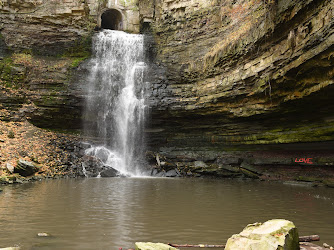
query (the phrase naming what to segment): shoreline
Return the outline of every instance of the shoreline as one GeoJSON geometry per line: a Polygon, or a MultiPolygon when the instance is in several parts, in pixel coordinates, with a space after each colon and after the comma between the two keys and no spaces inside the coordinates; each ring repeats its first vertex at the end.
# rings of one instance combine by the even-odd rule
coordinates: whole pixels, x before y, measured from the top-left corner
{"type": "MultiPolygon", "coordinates": [[[[321,186],[334,187],[334,153],[330,150],[309,150],[299,151],[294,149],[284,150],[260,150],[227,152],[229,151],[188,151],[179,149],[172,151],[161,151],[157,152],[147,151],[146,158],[148,165],[146,172],[156,177],[212,178],[219,179],[257,179],[261,181],[277,181],[314,186],[321,186]]],[[[88,164],[91,169],[91,176],[96,177],[101,163],[97,159],[83,154],[88,145],[82,142],[82,138],[78,135],[65,134],[39,128],[26,121],[20,122],[8,122],[0,121],[0,184],[7,184],[24,183],[34,181],[40,181],[45,179],[74,178],[85,177],[82,167],[83,162],[88,164]],[[14,171],[20,159],[36,165],[37,171],[30,176],[23,177],[14,171]]]]}

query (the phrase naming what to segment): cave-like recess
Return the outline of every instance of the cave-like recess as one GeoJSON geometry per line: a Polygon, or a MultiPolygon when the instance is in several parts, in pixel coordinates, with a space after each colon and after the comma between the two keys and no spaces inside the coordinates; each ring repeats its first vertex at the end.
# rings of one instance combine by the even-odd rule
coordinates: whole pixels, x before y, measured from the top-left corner
{"type": "Polygon", "coordinates": [[[123,20],[122,15],[118,10],[114,9],[108,9],[110,10],[106,10],[101,16],[101,28],[104,29],[119,30],[123,30],[123,20]]]}

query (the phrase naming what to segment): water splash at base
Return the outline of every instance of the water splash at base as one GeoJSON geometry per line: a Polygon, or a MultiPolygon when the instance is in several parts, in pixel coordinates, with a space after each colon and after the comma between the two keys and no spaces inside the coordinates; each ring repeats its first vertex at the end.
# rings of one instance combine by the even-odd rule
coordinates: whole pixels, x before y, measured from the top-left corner
{"type": "Polygon", "coordinates": [[[102,140],[102,145],[92,147],[86,150],[87,154],[99,158],[106,165],[118,170],[121,174],[133,176],[140,176],[142,172],[141,167],[143,160],[145,145],[143,133],[145,122],[145,117],[147,106],[145,102],[145,85],[143,79],[146,66],[144,62],[143,36],[130,34],[121,31],[103,30],[95,36],[93,41],[95,56],[90,62],[89,88],[85,116],[87,122],[85,129],[87,133],[92,134],[102,140]]]}

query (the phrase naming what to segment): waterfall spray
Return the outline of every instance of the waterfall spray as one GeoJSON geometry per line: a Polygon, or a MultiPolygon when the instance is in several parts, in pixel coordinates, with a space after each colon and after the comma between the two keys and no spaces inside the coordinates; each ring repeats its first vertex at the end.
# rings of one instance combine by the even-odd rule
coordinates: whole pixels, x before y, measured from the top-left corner
{"type": "Polygon", "coordinates": [[[97,137],[101,138],[102,145],[90,147],[86,153],[100,158],[104,164],[113,168],[126,175],[140,175],[140,164],[143,158],[144,142],[143,131],[145,123],[145,115],[147,107],[145,103],[145,88],[143,79],[145,70],[143,43],[143,36],[130,34],[121,31],[103,30],[94,37],[93,46],[95,56],[90,60],[89,88],[86,107],[86,116],[90,122],[86,129],[94,132],[97,137]]]}

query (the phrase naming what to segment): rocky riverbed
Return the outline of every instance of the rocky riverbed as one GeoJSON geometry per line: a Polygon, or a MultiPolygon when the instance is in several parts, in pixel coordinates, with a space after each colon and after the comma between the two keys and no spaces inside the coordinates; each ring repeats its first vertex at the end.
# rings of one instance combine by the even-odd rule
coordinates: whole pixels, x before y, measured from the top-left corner
{"type": "MultiPolygon", "coordinates": [[[[334,187],[334,174],[331,170],[334,156],[330,151],[308,152],[306,159],[303,153],[292,151],[275,151],[258,151],[220,152],[208,154],[201,152],[176,151],[172,152],[153,152],[149,150],[146,154],[147,164],[145,174],[157,177],[220,178],[239,178],[263,180],[287,181],[286,184],[297,185],[322,186],[334,187]],[[309,158],[309,163],[301,161],[309,158]]],[[[2,122],[0,124],[0,184],[9,184],[40,180],[47,178],[90,177],[112,177],[119,176],[118,172],[107,166],[99,159],[85,155],[85,149],[91,146],[87,143],[83,143],[84,139],[81,135],[72,135],[38,128],[26,121],[16,122],[2,122]]]]}
{"type": "Polygon", "coordinates": [[[72,177],[81,175],[77,173],[80,155],[83,155],[83,150],[80,146],[78,137],[74,135],[67,135],[37,128],[26,121],[16,122],[6,122],[0,121],[0,183],[7,184],[14,183],[18,183],[35,180],[40,180],[46,178],[58,178],[67,176],[72,177]]]}

